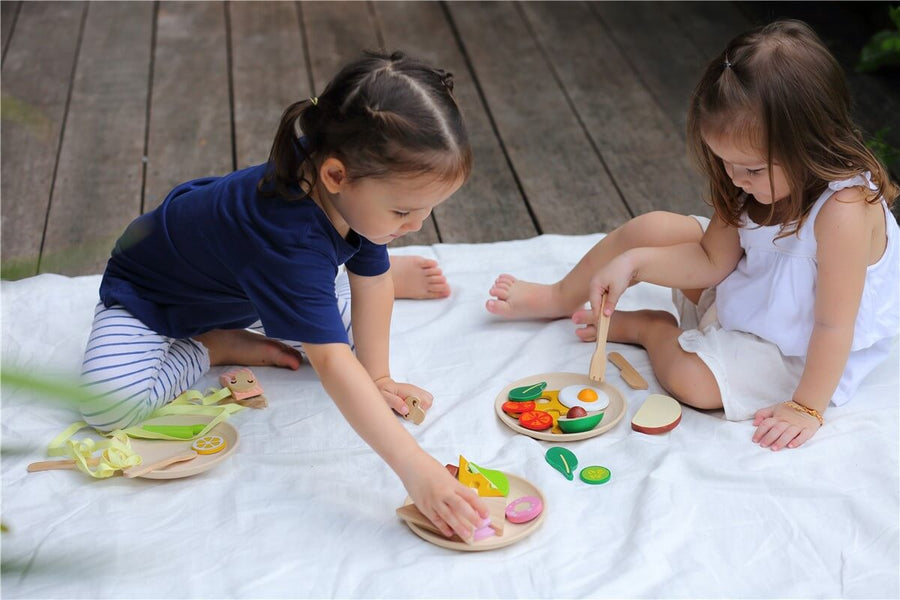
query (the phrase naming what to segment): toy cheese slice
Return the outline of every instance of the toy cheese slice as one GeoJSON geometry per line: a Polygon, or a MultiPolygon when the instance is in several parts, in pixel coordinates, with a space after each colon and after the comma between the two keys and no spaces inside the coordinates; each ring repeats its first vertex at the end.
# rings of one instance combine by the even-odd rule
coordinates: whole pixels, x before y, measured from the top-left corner
{"type": "MultiPolygon", "coordinates": [[[[503,485],[499,486],[490,481],[486,474],[493,476],[498,472],[472,467],[468,461],[462,456],[460,456],[457,478],[463,485],[475,489],[479,496],[486,497],[505,496],[508,492],[508,482],[505,486],[504,492],[503,485]]],[[[505,475],[502,480],[506,480],[505,475]]]]}
{"type": "Polygon", "coordinates": [[[671,397],[659,394],[651,394],[647,398],[632,419],[632,429],[645,434],[660,434],[669,431],[678,425],[681,419],[682,411],[680,403],[671,397]]]}

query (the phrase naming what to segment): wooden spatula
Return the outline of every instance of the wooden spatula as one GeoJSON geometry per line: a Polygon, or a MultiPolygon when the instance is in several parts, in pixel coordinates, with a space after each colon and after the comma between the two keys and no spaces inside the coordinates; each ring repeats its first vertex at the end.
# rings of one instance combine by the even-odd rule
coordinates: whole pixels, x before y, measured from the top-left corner
{"type": "MultiPolygon", "coordinates": [[[[197,457],[197,452],[189,448],[151,463],[145,463],[124,469],[122,473],[125,477],[137,477],[175,463],[187,461],[197,457]]],[[[61,460],[43,461],[29,464],[27,468],[28,472],[37,472],[51,470],[59,470],[76,469],[75,465],[76,461],[72,459],[65,459],[61,460]]],[[[90,466],[96,466],[99,462],[99,458],[92,457],[87,461],[90,466]]]]}
{"type": "Polygon", "coordinates": [[[589,370],[589,378],[593,381],[598,382],[603,382],[605,378],[605,374],[607,358],[606,353],[606,347],[609,325],[609,317],[605,316],[604,311],[607,296],[605,293],[601,298],[601,303],[599,311],[599,315],[596,327],[597,331],[596,343],[596,347],[591,359],[589,370]]]}

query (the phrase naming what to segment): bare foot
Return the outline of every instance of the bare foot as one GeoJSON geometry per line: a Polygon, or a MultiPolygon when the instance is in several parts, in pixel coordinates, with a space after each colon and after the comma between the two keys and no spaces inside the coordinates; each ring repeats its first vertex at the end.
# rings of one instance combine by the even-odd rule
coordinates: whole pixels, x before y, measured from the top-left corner
{"type": "Polygon", "coordinates": [[[396,299],[431,299],[444,298],[450,295],[450,287],[438,264],[435,260],[419,256],[398,256],[390,256],[392,274],[396,299]]]}
{"type": "Polygon", "coordinates": [[[559,297],[558,287],[554,284],[540,284],[519,280],[508,274],[501,274],[495,281],[489,293],[497,299],[486,300],[486,309],[496,315],[514,319],[547,318],[555,319],[569,316],[572,312],[569,308],[564,306],[559,297]]]}
{"type": "Polygon", "coordinates": [[[281,342],[247,330],[237,329],[235,330],[213,330],[194,337],[195,340],[203,344],[209,350],[211,366],[224,365],[259,366],[274,366],[297,370],[302,362],[302,357],[297,350],[281,342]]]}
{"type": "MultiPolygon", "coordinates": [[[[610,324],[608,332],[608,341],[631,344],[641,345],[640,337],[643,330],[652,324],[659,322],[673,325],[677,325],[677,320],[670,312],[659,310],[640,310],[638,311],[615,311],[610,319],[610,324]]],[[[591,309],[584,309],[575,312],[572,316],[573,323],[583,326],[576,329],[576,334],[583,342],[595,342],[597,335],[596,326],[591,309]]]]}

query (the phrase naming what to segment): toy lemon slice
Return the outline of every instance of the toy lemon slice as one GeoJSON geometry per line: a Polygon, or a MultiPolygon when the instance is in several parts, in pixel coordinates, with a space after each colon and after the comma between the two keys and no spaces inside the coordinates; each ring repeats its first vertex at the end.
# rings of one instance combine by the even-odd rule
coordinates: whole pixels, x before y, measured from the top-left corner
{"type": "Polygon", "coordinates": [[[225,449],[227,445],[226,441],[222,436],[216,435],[206,435],[194,441],[191,448],[201,455],[207,455],[217,453],[225,449]]]}

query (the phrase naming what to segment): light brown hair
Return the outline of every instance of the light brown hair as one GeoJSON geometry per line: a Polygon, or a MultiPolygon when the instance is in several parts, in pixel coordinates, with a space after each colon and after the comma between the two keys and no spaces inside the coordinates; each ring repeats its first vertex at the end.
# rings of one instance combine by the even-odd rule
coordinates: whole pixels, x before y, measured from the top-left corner
{"type": "Polygon", "coordinates": [[[774,223],[775,203],[771,204],[767,225],[781,224],[783,236],[796,232],[804,221],[811,207],[830,182],[850,178],[868,171],[877,190],[867,192],[867,202],[879,202],[882,197],[891,205],[898,192],[884,167],[866,145],[850,116],[850,95],[841,66],[810,27],[797,20],[780,20],[738,36],[732,40],[721,54],[710,62],[694,91],[689,107],[687,134],[689,148],[709,182],[710,200],[718,216],[732,226],[738,226],[749,199],[731,180],[722,163],[704,142],[704,135],[724,136],[758,150],[767,159],[769,176],[775,161],[784,170],[791,196],[779,201],[778,221],[774,223]]]}

